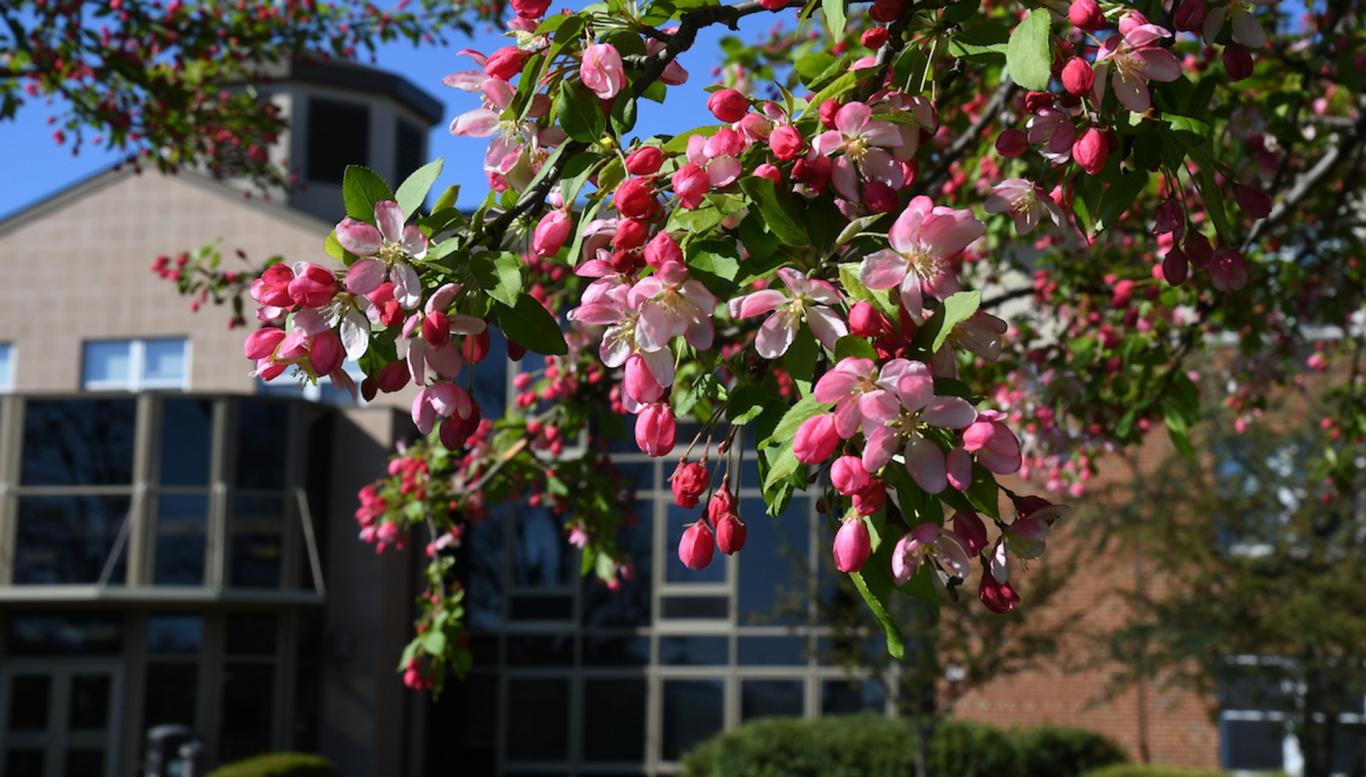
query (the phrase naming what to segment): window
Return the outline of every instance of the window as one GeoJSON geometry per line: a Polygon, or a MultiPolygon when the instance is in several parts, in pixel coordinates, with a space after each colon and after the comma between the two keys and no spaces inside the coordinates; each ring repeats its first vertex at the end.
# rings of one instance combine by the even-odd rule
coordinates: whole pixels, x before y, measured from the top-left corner
{"type": "Polygon", "coordinates": [[[395,175],[394,179],[396,183],[404,180],[423,164],[423,134],[421,130],[403,119],[397,119],[396,124],[394,153],[395,175]]]}
{"type": "Polygon", "coordinates": [[[226,620],[224,665],[221,683],[221,717],[220,760],[230,761],[268,751],[272,744],[272,717],[275,658],[278,622],[274,615],[232,614],[226,620]]]}
{"type": "Polygon", "coordinates": [[[89,341],[84,344],[82,368],[82,387],[87,390],[132,391],[147,389],[189,389],[189,344],[185,338],[163,338],[157,339],[110,340],[89,341]]]}
{"type": "Polygon", "coordinates": [[[349,165],[368,165],[369,129],[369,108],[364,105],[315,98],[309,100],[306,143],[307,153],[306,177],[309,181],[342,184],[345,168],[349,165]]]}
{"type": "Polygon", "coordinates": [[[0,393],[12,391],[14,386],[14,354],[12,345],[8,343],[0,343],[0,393]]]}

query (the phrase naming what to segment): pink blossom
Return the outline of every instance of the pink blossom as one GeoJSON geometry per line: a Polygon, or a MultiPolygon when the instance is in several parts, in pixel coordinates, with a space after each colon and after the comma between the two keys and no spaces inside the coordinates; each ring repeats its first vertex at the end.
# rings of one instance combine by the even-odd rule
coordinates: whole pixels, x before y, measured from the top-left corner
{"type": "Polygon", "coordinates": [[[832,546],[832,550],[836,568],[842,573],[857,573],[871,556],[871,537],[867,526],[861,518],[846,519],[838,531],[832,546]]]}
{"type": "Polygon", "coordinates": [[[863,419],[864,408],[886,399],[889,390],[894,391],[896,387],[889,389],[880,384],[877,365],[870,360],[856,357],[845,357],[817,381],[813,393],[818,401],[835,404],[835,426],[841,437],[848,439],[858,431],[863,419]]]}
{"type": "Polygon", "coordinates": [[[1002,319],[980,309],[967,319],[955,325],[949,336],[949,342],[970,352],[988,361],[995,361],[999,358],[1002,347],[1002,339],[1009,329],[1008,324],[1002,319]]]}
{"type": "Polygon", "coordinates": [[[423,313],[414,313],[405,321],[401,335],[396,342],[398,356],[406,361],[414,383],[420,386],[426,382],[428,367],[441,378],[452,379],[458,375],[463,365],[461,354],[455,343],[449,339],[449,334],[474,335],[482,333],[487,327],[486,322],[476,317],[458,313],[446,314],[447,310],[460,290],[460,284],[448,283],[437,289],[428,300],[423,313]],[[443,313],[448,331],[444,344],[435,346],[420,334],[424,323],[438,313],[443,313]]]}
{"type": "Polygon", "coordinates": [[[761,326],[756,341],[756,349],[763,358],[773,359],[783,355],[795,340],[798,325],[805,320],[816,339],[833,352],[837,339],[848,334],[847,324],[828,306],[839,304],[843,299],[835,287],[825,281],[808,278],[792,268],[780,268],[777,272],[788,293],[771,288],[734,298],[727,303],[730,314],[736,320],[772,313],[761,326]]]}
{"type": "Polygon", "coordinates": [[[652,274],[638,281],[629,291],[627,301],[629,307],[639,311],[640,318],[636,330],[636,339],[641,349],[654,352],[666,347],[672,338],[682,336],[697,349],[706,350],[711,347],[714,334],[712,318],[717,303],[712,294],[698,281],[690,279],[685,266],[679,262],[667,261],[652,274]]]}
{"type": "Polygon", "coordinates": [[[700,570],[708,566],[714,556],[714,541],[712,532],[705,521],[697,521],[686,528],[683,533],[678,548],[678,555],[681,562],[687,567],[695,571],[700,570]]]}
{"type": "Polygon", "coordinates": [[[838,492],[845,496],[851,496],[867,487],[870,481],[869,475],[864,468],[859,457],[847,455],[839,457],[832,465],[830,474],[831,482],[838,492]]]}
{"type": "Polygon", "coordinates": [[[871,289],[885,289],[899,286],[902,303],[912,318],[918,322],[924,319],[923,292],[942,299],[959,290],[960,286],[949,261],[985,233],[985,226],[968,211],[933,205],[929,197],[923,195],[914,198],[893,225],[889,233],[890,249],[883,249],[864,258],[860,267],[860,279],[871,289]]]}
{"type": "Polygon", "coordinates": [[[899,586],[909,581],[927,558],[936,562],[950,575],[961,580],[967,577],[970,566],[968,554],[953,534],[943,531],[934,523],[922,523],[900,538],[893,550],[891,564],[894,583],[899,586]]]}
{"type": "Polygon", "coordinates": [[[338,240],[345,250],[361,258],[348,269],[347,286],[352,294],[366,295],[378,288],[386,276],[394,283],[395,297],[405,309],[414,310],[421,301],[421,282],[411,262],[422,259],[426,254],[428,246],[427,238],[416,225],[404,225],[406,217],[395,201],[377,202],[374,208],[375,221],[379,228],[347,217],[337,224],[335,231],[338,240]]]}
{"type": "Polygon", "coordinates": [[[675,446],[676,423],[672,408],[666,403],[660,402],[647,405],[637,414],[634,429],[635,439],[640,450],[653,457],[666,456],[675,446]]]}
{"type": "Polygon", "coordinates": [[[1107,81],[1111,82],[1120,103],[1133,112],[1144,113],[1151,107],[1151,98],[1148,81],[1171,82],[1181,77],[1181,63],[1169,50],[1157,44],[1159,40],[1172,36],[1169,30],[1153,24],[1140,24],[1118,36],[1107,38],[1097,56],[1094,91],[1096,104],[1103,102],[1107,81]]]}
{"type": "Polygon", "coordinates": [[[1012,474],[1020,468],[1022,459],[1020,446],[1018,440],[1005,423],[1005,415],[997,411],[987,410],[979,413],[975,422],[965,429],[963,435],[963,448],[967,451],[975,454],[976,458],[989,470],[997,474],[1012,474]]]}
{"type": "Polygon", "coordinates": [[[842,154],[833,162],[832,179],[841,196],[850,201],[856,202],[860,200],[859,176],[868,181],[878,181],[898,191],[905,183],[904,171],[887,149],[898,147],[902,142],[902,134],[897,126],[889,122],[871,120],[873,110],[866,103],[850,102],[840,108],[834,118],[834,128],[819,135],[812,144],[817,153],[827,156],[842,154]]]}
{"type": "Polygon", "coordinates": [[[453,383],[443,381],[421,388],[413,399],[411,413],[414,423],[420,432],[425,435],[435,427],[438,418],[444,419],[457,415],[462,418],[468,418],[473,411],[473,403],[464,389],[453,383]]]}
{"type": "Polygon", "coordinates": [[[701,203],[710,186],[707,172],[699,165],[692,163],[688,163],[679,168],[670,179],[680,205],[685,209],[696,209],[701,203]]]}
{"type": "Polygon", "coordinates": [[[1248,267],[1246,261],[1237,250],[1230,248],[1222,248],[1215,252],[1209,266],[1212,284],[1218,291],[1227,292],[1239,290],[1246,284],[1248,277],[1248,267]]]}
{"type": "Polygon", "coordinates": [[[532,241],[532,249],[537,257],[545,257],[552,256],[557,253],[572,233],[573,227],[572,219],[565,211],[556,209],[549,212],[541,219],[534,231],[532,241]]]}
{"type": "Polygon", "coordinates": [[[1036,226],[1046,219],[1052,222],[1055,226],[1061,224],[1063,215],[1058,206],[1033,183],[1024,179],[1007,179],[994,186],[985,203],[985,210],[990,213],[1007,213],[1012,216],[1017,233],[1024,235],[1030,234],[1036,226]]]}
{"type": "Polygon", "coordinates": [[[1043,147],[1040,152],[1046,159],[1054,164],[1065,164],[1071,157],[1071,151],[1076,135],[1075,125],[1069,113],[1052,106],[1039,108],[1026,123],[1027,139],[1030,144],[1043,147]]]}
{"type": "Polygon", "coordinates": [[[585,48],[580,68],[580,76],[584,85],[601,99],[609,100],[615,97],[625,87],[626,77],[622,58],[614,46],[610,44],[594,44],[585,48]]]}
{"type": "Polygon", "coordinates": [[[873,473],[882,469],[898,449],[903,449],[906,469],[927,493],[939,493],[948,486],[945,454],[938,444],[925,435],[927,428],[966,429],[976,420],[977,413],[967,401],[959,397],[934,395],[934,375],[926,364],[902,359],[894,359],[883,366],[878,382],[887,391],[878,400],[861,405],[863,431],[866,439],[862,460],[866,471],[873,473]]]}
{"type": "Polygon", "coordinates": [[[1224,6],[1218,6],[1210,9],[1205,17],[1202,27],[1203,38],[1212,46],[1227,21],[1232,27],[1232,40],[1239,45],[1251,48],[1263,48],[1267,42],[1267,36],[1264,28],[1253,12],[1242,2],[1231,2],[1224,6]]]}
{"type": "Polygon", "coordinates": [[[834,413],[824,413],[809,418],[800,425],[793,440],[792,449],[798,461],[808,465],[821,463],[830,457],[839,445],[841,439],[835,427],[834,413]]]}

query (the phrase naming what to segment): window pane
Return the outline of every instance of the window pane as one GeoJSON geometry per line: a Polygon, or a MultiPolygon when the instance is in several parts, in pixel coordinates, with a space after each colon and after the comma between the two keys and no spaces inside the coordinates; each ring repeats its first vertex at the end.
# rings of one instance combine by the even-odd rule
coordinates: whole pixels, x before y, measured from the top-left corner
{"type": "Polygon", "coordinates": [[[68,777],[88,777],[104,773],[104,750],[96,748],[74,748],[67,750],[65,754],[64,775],[68,777]]]}
{"type": "Polygon", "coordinates": [[[69,712],[69,728],[76,730],[102,730],[107,726],[109,715],[111,679],[109,674],[78,674],[71,677],[69,712]]]}
{"type": "Polygon", "coordinates": [[[208,508],[208,495],[161,495],[157,501],[156,540],[154,571],[154,583],[160,585],[202,585],[205,556],[205,537],[208,508]]]}
{"type": "Polygon", "coordinates": [[[577,572],[577,564],[573,557],[573,549],[568,543],[560,522],[548,509],[521,507],[512,510],[516,546],[513,568],[513,580],[516,585],[531,586],[558,586],[572,583],[577,572]]]}
{"type": "Polygon", "coordinates": [[[660,663],[666,665],[722,665],[728,663],[728,638],[723,636],[665,636],[660,638],[660,663]]]}
{"type": "Polygon", "coordinates": [[[761,717],[800,717],[804,710],[804,682],[800,680],[746,680],[741,682],[741,719],[747,721],[761,717]]]}
{"type": "Polygon", "coordinates": [[[649,663],[650,649],[649,637],[643,636],[604,637],[584,636],[582,642],[583,664],[595,666],[643,666],[649,663]]]}
{"type": "Polygon", "coordinates": [[[220,751],[220,760],[231,761],[268,751],[270,747],[271,718],[273,689],[273,666],[257,664],[244,664],[229,662],[224,667],[222,682],[222,723],[220,751]]]}
{"type": "Polygon", "coordinates": [[[746,522],[748,533],[744,550],[739,557],[738,623],[744,625],[804,622],[807,598],[805,588],[810,577],[808,573],[809,519],[808,500],[794,497],[787,509],[777,519],[767,515],[764,503],[759,499],[741,499],[740,515],[750,517],[746,522]]]}
{"type": "Polygon", "coordinates": [[[1274,721],[1242,720],[1224,720],[1221,725],[1222,748],[1225,754],[1224,768],[1228,770],[1281,771],[1283,764],[1283,741],[1285,737],[1285,729],[1282,723],[1274,721]]]}
{"type": "Polygon", "coordinates": [[[507,516],[504,510],[494,510],[490,518],[472,525],[467,533],[468,545],[469,582],[465,600],[468,610],[470,630],[493,630],[501,628],[503,621],[503,609],[505,598],[503,594],[503,575],[505,554],[504,527],[507,516]]]}
{"type": "Polygon", "coordinates": [[[237,485],[252,488],[284,488],[286,481],[286,468],[288,452],[290,406],[286,402],[250,400],[238,403],[237,428],[237,485]]]}
{"type": "Polygon", "coordinates": [[[146,683],[144,699],[144,729],[163,724],[179,724],[193,727],[195,720],[198,670],[196,664],[188,662],[153,662],[147,664],[146,683]]]}
{"type": "Polygon", "coordinates": [[[149,655],[193,655],[199,652],[203,639],[203,618],[198,615],[153,615],[148,618],[147,651],[149,655]]]}
{"type": "Polygon", "coordinates": [[[7,751],[4,763],[4,774],[8,777],[44,777],[44,751],[40,749],[24,748],[12,748],[7,751]]]}
{"type": "Polygon", "coordinates": [[[706,620],[727,619],[729,615],[729,599],[724,596],[711,597],[707,596],[677,596],[663,598],[661,605],[663,619],[692,620],[706,620]]]}
{"type": "Polygon", "coordinates": [[[185,339],[159,339],[143,341],[143,381],[155,384],[184,384],[186,377],[186,355],[187,345],[185,339]]]}
{"type": "Polygon", "coordinates": [[[885,707],[885,694],[882,684],[875,680],[852,681],[848,680],[830,680],[822,682],[821,701],[821,715],[828,715],[854,713],[864,711],[884,712],[885,707]]]}
{"type": "Polygon", "coordinates": [[[273,656],[275,652],[277,624],[276,616],[264,614],[233,614],[228,617],[226,627],[226,651],[229,655],[242,656],[273,656]]]}
{"type": "Polygon", "coordinates": [[[122,651],[122,616],[14,615],[9,618],[5,647],[10,655],[111,655],[122,651]]]}
{"type": "Polygon", "coordinates": [[[136,406],[134,399],[30,400],[26,402],[23,439],[24,448],[21,481],[25,485],[116,485],[131,484],[136,406]]]}
{"type": "Polygon", "coordinates": [[[646,626],[650,621],[650,594],[653,564],[652,529],[653,522],[652,503],[638,500],[617,535],[618,547],[634,565],[629,579],[619,578],[620,584],[616,590],[611,590],[595,576],[581,577],[584,596],[582,619],[585,626],[607,627],[646,626]]]}
{"type": "MultiPolygon", "coordinates": [[[[93,584],[99,580],[128,512],[130,498],[126,496],[55,496],[51,497],[21,497],[19,503],[14,580],[14,584],[93,584]]],[[[125,540],[107,582],[112,585],[124,585],[127,544],[125,540]]]]}
{"type": "Polygon", "coordinates": [[[313,98],[308,101],[307,148],[306,172],[308,180],[338,184],[342,183],[346,165],[368,165],[369,127],[369,109],[364,105],[313,98]]]}
{"type": "Polygon", "coordinates": [[[8,720],[9,731],[41,731],[47,729],[48,719],[49,693],[51,685],[49,675],[15,675],[11,681],[11,693],[8,720]]]}
{"type": "Polygon", "coordinates": [[[571,597],[562,595],[522,595],[513,597],[509,603],[509,619],[516,621],[561,621],[573,619],[573,601],[571,597]]]}
{"type": "Polygon", "coordinates": [[[667,680],[663,682],[663,728],[661,758],[666,761],[676,761],[695,746],[721,730],[723,725],[723,712],[724,690],[722,680],[667,680]]]}
{"type": "Polygon", "coordinates": [[[507,662],[512,665],[523,666],[561,666],[570,664],[573,659],[573,637],[565,634],[551,634],[549,635],[517,635],[507,637],[507,662]]]}
{"type": "Polygon", "coordinates": [[[569,731],[569,680],[559,678],[510,678],[508,682],[508,721],[507,756],[509,761],[561,760],[568,757],[569,731]]]}
{"type": "Polygon", "coordinates": [[[409,122],[398,118],[395,129],[395,181],[402,181],[423,164],[423,132],[409,122]]]}
{"type": "Polygon", "coordinates": [[[9,344],[0,344],[0,390],[9,390],[13,388],[14,382],[14,376],[13,369],[14,363],[12,346],[9,344]]]}
{"type": "Polygon", "coordinates": [[[749,637],[743,636],[738,639],[738,663],[742,665],[777,665],[790,666],[807,664],[807,656],[805,639],[799,636],[749,637]]]}
{"type": "Polygon", "coordinates": [[[163,402],[163,410],[160,451],[160,482],[165,485],[182,486],[205,486],[209,483],[212,439],[213,402],[205,400],[169,399],[163,402]]]}
{"type": "Polygon", "coordinates": [[[584,681],[584,759],[597,761],[643,761],[646,712],[646,681],[642,678],[624,678],[620,679],[590,679],[584,681]]]}
{"type": "Polygon", "coordinates": [[[232,501],[232,508],[228,523],[229,545],[229,586],[236,588],[278,588],[280,584],[285,503],[283,497],[237,496],[232,501]]]}
{"type": "MultiPolygon", "coordinates": [[[[697,521],[702,508],[688,509],[682,508],[670,501],[666,515],[667,539],[665,546],[665,581],[672,583],[681,583],[688,584],[725,582],[727,575],[727,557],[717,550],[711,563],[703,569],[695,571],[685,567],[678,557],[677,549],[686,526],[697,521]]],[[[762,510],[757,515],[761,518],[764,514],[762,510]]],[[[748,540],[745,551],[748,552],[748,540]]]]}
{"type": "Polygon", "coordinates": [[[115,385],[122,387],[131,386],[131,341],[103,341],[85,342],[83,350],[83,373],[82,380],[84,385],[98,384],[115,385]]]}

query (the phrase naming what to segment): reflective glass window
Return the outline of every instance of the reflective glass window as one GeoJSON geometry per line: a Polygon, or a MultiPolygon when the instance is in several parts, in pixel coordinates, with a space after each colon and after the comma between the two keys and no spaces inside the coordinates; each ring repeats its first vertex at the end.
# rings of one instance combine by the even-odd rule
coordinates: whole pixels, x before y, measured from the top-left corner
{"type": "Polygon", "coordinates": [[[724,686],[720,679],[687,680],[671,679],[663,682],[663,706],[661,758],[666,761],[676,761],[695,746],[721,730],[724,722],[724,686]]]}
{"type": "Polygon", "coordinates": [[[272,723],[272,710],[274,669],[271,665],[229,661],[224,664],[221,686],[221,713],[220,760],[231,761],[268,751],[271,747],[270,735],[272,723]]]}
{"type": "Polygon", "coordinates": [[[207,494],[163,494],[157,498],[156,531],[153,578],[156,585],[198,585],[203,583],[206,540],[206,531],[209,502],[207,494]]]}
{"type": "Polygon", "coordinates": [[[111,676],[107,672],[96,674],[76,674],[71,677],[68,710],[68,728],[72,730],[102,730],[108,726],[111,697],[111,676]]]}
{"type": "Polygon", "coordinates": [[[248,495],[238,495],[232,499],[228,521],[229,585],[236,588],[278,588],[281,583],[281,564],[283,553],[283,529],[286,509],[284,497],[248,495]]]}
{"type": "Polygon", "coordinates": [[[728,663],[729,639],[724,636],[662,636],[660,640],[660,663],[666,665],[722,665],[728,663]]]}
{"type": "Polygon", "coordinates": [[[228,655],[237,656],[274,656],[277,634],[277,618],[273,614],[239,613],[228,616],[226,623],[226,641],[225,648],[228,655]]]}
{"type": "MultiPolygon", "coordinates": [[[[28,496],[19,498],[13,580],[16,585],[33,584],[93,584],[98,582],[116,545],[121,526],[126,519],[131,501],[129,496],[72,495],[68,496],[28,496]]],[[[106,580],[110,585],[122,585],[125,581],[127,544],[125,540],[114,560],[106,580]]]]}
{"type": "Polygon", "coordinates": [[[187,341],[183,339],[157,339],[142,341],[142,384],[148,386],[161,386],[180,385],[185,382],[187,373],[187,341]]]}
{"type": "Polygon", "coordinates": [[[82,382],[87,388],[104,387],[126,387],[132,385],[134,374],[132,347],[132,341],[123,340],[119,341],[102,341],[86,342],[83,347],[82,382]]]}
{"type": "Polygon", "coordinates": [[[193,399],[168,399],[163,402],[160,453],[160,483],[171,486],[205,486],[209,483],[212,437],[213,401],[193,399]]]}
{"type": "Polygon", "coordinates": [[[595,761],[640,761],[644,759],[646,708],[646,682],[644,678],[594,679],[584,680],[584,731],[583,754],[585,759],[595,761]]]}
{"type": "Polygon", "coordinates": [[[135,399],[104,399],[54,400],[28,400],[25,404],[21,484],[28,486],[70,485],[131,485],[132,476],[136,406],[135,399]]]}
{"type": "Polygon", "coordinates": [[[5,641],[7,654],[18,656],[75,655],[113,655],[122,651],[123,616],[119,615],[79,615],[17,614],[9,617],[5,641]]]}
{"type": "Polygon", "coordinates": [[[11,678],[10,692],[10,701],[7,722],[10,731],[41,731],[47,729],[49,713],[49,696],[51,688],[51,677],[45,674],[15,675],[11,678]]]}
{"type": "Polygon", "coordinates": [[[4,392],[12,390],[14,386],[14,351],[12,345],[7,343],[0,343],[0,392],[4,392]]]}
{"type": "Polygon", "coordinates": [[[800,717],[804,710],[804,682],[800,680],[742,680],[741,685],[741,719],[747,721],[761,717],[800,717]]]}
{"type": "Polygon", "coordinates": [[[277,489],[285,487],[287,474],[290,406],[286,402],[253,400],[239,402],[237,406],[236,437],[237,454],[236,467],[236,484],[242,487],[264,489],[277,489]]]}
{"type": "Polygon", "coordinates": [[[144,728],[165,724],[179,724],[193,727],[195,723],[195,712],[198,682],[198,668],[195,662],[183,662],[149,661],[147,665],[144,698],[144,728]]]}
{"type": "Polygon", "coordinates": [[[195,655],[201,650],[204,625],[202,616],[183,614],[159,614],[149,616],[146,642],[147,652],[152,655],[195,655]]]}
{"type": "Polygon", "coordinates": [[[885,692],[882,684],[875,680],[840,680],[824,680],[821,691],[821,711],[822,715],[846,714],[867,711],[883,712],[885,707],[885,692]]]}
{"type": "Polygon", "coordinates": [[[1284,724],[1276,721],[1256,720],[1226,720],[1221,723],[1221,735],[1225,757],[1224,768],[1233,771],[1280,771],[1283,766],[1283,742],[1286,734],[1284,724]]]}
{"type": "Polygon", "coordinates": [[[744,625],[804,622],[807,597],[809,532],[809,501],[803,498],[793,498],[785,511],[776,518],[768,516],[763,500],[746,498],[740,501],[740,515],[749,517],[746,523],[748,531],[744,551],[739,556],[738,623],[744,625]]]}
{"type": "Polygon", "coordinates": [[[560,760],[568,757],[569,739],[569,680],[562,678],[537,678],[515,677],[508,680],[508,709],[507,756],[510,761],[531,761],[560,760]]]}

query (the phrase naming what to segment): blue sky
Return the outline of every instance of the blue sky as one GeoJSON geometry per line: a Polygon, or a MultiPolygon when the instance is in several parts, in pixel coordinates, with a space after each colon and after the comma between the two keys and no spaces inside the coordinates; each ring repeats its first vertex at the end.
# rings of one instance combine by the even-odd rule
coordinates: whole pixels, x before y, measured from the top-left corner
{"type": "MultiPolygon", "coordinates": [[[[485,140],[451,137],[446,127],[453,116],[478,105],[475,96],[442,86],[439,79],[453,71],[474,68],[472,61],[455,52],[466,46],[488,52],[507,43],[494,29],[480,29],[471,40],[455,37],[449,50],[435,47],[414,48],[405,43],[385,46],[379,52],[374,65],[403,75],[441,100],[446,106],[446,118],[431,131],[429,154],[446,158],[445,170],[437,189],[453,183],[461,185],[460,205],[478,204],[488,190],[481,168],[485,140]]],[[[14,120],[0,122],[0,148],[6,149],[6,175],[0,178],[0,216],[7,215],[115,162],[119,155],[87,147],[75,158],[68,147],[59,146],[52,140],[52,127],[46,123],[54,110],[36,101],[22,107],[14,120]]],[[[711,70],[718,63],[719,39],[730,31],[718,26],[701,31],[697,45],[680,60],[691,76],[686,84],[671,89],[665,105],[642,101],[635,134],[676,133],[714,120],[705,110],[705,86],[716,82],[711,70]]],[[[747,40],[756,40],[775,21],[770,14],[757,14],[742,21],[740,35],[747,40]]]]}

